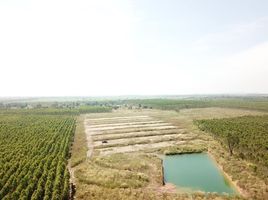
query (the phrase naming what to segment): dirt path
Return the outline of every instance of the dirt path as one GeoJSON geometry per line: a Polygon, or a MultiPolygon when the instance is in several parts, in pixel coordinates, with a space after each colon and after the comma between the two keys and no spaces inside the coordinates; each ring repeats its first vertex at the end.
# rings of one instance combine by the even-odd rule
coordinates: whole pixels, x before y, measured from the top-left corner
{"type": "Polygon", "coordinates": [[[85,120],[84,121],[84,126],[86,131],[85,131],[87,142],[88,149],[87,154],[87,158],[90,158],[92,156],[93,150],[93,142],[92,137],[90,131],[88,131],[86,127],[87,127],[86,123],[88,122],[85,120]]]}
{"type": "Polygon", "coordinates": [[[120,117],[111,117],[105,118],[107,117],[103,118],[92,118],[94,119],[89,118],[86,120],[91,121],[96,121],[111,120],[120,120],[131,119],[135,119],[139,118],[138,119],[150,118],[152,117],[141,115],[143,116],[136,116],[120,117]]]}
{"type": "Polygon", "coordinates": [[[137,144],[125,146],[112,147],[104,148],[99,149],[100,153],[100,155],[107,155],[117,153],[125,153],[138,151],[142,151],[146,150],[159,148],[171,146],[175,144],[183,144],[186,142],[184,141],[170,141],[166,142],[160,142],[148,144],[137,144]]]}
{"type": "Polygon", "coordinates": [[[74,185],[75,185],[75,181],[74,170],[71,166],[70,162],[68,162],[67,168],[68,168],[70,175],[70,182],[74,185]]]}
{"type": "Polygon", "coordinates": [[[91,128],[99,128],[103,127],[118,126],[130,125],[147,124],[151,124],[160,123],[164,121],[155,121],[149,120],[151,121],[144,121],[132,122],[114,123],[104,124],[90,125],[91,128]]]}

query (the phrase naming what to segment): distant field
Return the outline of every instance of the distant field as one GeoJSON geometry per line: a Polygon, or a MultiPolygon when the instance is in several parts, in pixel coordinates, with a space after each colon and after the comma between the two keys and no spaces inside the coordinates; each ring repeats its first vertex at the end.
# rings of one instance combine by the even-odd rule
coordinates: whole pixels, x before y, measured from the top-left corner
{"type": "Polygon", "coordinates": [[[127,100],[123,102],[138,106],[145,107],[167,110],[176,110],[178,111],[182,109],[195,108],[217,107],[230,108],[235,108],[248,109],[255,110],[268,111],[268,98],[266,97],[254,97],[250,98],[203,98],[197,99],[199,98],[185,99],[151,99],[131,100],[127,100]]]}

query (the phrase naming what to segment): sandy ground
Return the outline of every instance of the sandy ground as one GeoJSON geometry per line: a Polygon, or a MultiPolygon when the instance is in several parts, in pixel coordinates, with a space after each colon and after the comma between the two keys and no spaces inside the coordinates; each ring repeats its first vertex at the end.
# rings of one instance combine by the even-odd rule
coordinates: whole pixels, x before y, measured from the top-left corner
{"type": "Polygon", "coordinates": [[[99,134],[100,135],[94,135],[93,138],[94,141],[105,140],[109,140],[123,138],[135,138],[148,136],[157,135],[174,134],[185,134],[185,129],[170,129],[166,130],[160,130],[162,131],[156,130],[147,131],[133,132],[120,133],[114,134],[107,134],[103,135],[99,134]]]}
{"type": "Polygon", "coordinates": [[[100,155],[107,155],[115,153],[122,153],[138,151],[146,150],[151,149],[165,147],[171,146],[175,144],[181,144],[185,143],[184,141],[180,142],[169,141],[167,142],[162,142],[151,144],[143,144],[131,145],[120,147],[116,147],[106,148],[100,149],[100,155]]]}
{"type": "MultiPolygon", "coordinates": [[[[168,126],[173,126],[170,123],[160,122],[162,123],[146,124],[142,124],[126,125],[113,126],[99,127],[95,128],[91,126],[87,126],[87,128],[88,128],[92,131],[103,131],[108,130],[119,129],[136,128],[151,127],[168,126]]],[[[172,127],[176,128],[175,127],[175,126],[172,127]]]]}
{"type": "Polygon", "coordinates": [[[146,124],[151,124],[160,123],[163,121],[138,121],[136,122],[130,122],[118,123],[102,124],[94,125],[90,125],[90,123],[86,124],[88,125],[92,128],[105,127],[116,126],[131,125],[146,124]]]}
{"type": "Polygon", "coordinates": [[[94,148],[93,143],[92,136],[90,131],[87,131],[85,123],[86,123],[84,120],[84,124],[86,132],[87,146],[88,146],[87,157],[90,158],[93,152],[93,146],[94,148]]]}
{"type": "Polygon", "coordinates": [[[117,119],[113,120],[108,120],[94,121],[90,121],[86,120],[88,126],[89,125],[107,125],[117,123],[128,123],[141,122],[145,122],[143,123],[147,122],[155,120],[156,119],[150,118],[146,118],[142,119],[136,118],[134,119],[125,119],[115,120],[117,119]]]}
{"type": "Polygon", "coordinates": [[[95,121],[110,120],[120,120],[131,119],[135,119],[139,118],[137,119],[151,118],[151,117],[143,115],[141,116],[136,116],[120,117],[111,117],[107,118],[109,117],[103,118],[93,118],[92,119],[90,118],[85,119],[88,121],[95,121]]]}
{"type": "Polygon", "coordinates": [[[173,126],[166,126],[150,127],[143,127],[131,128],[119,129],[115,129],[103,131],[92,131],[89,129],[86,131],[91,131],[91,135],[99,135],[116,134],[132,132],[150,131],[159,130],[169,130],[173,129],[174,130],[178,127],[171,125],[173,126]]]}
{"type": "Polygon", "coordinates": [[[148,143],[154,143],[154,141],[160,142],[161,141],[174,140],[178,140],[183,138],[183,134],[179,134],[173,135],[175,134],[170,135],[166,134],[168,135],[157,136],[159,135],[153,136],[144,137],[134,138],[120,139],[110,140],[106,142],[108,143],[102,143],[102,141],[100,141],[94,142],[94,147],[101,147],[105,148],[105,146],[114,145],[120,145],[125,146],[129,143],[136,143],[136,144],[144,141],[148,141],[148,143]]]}

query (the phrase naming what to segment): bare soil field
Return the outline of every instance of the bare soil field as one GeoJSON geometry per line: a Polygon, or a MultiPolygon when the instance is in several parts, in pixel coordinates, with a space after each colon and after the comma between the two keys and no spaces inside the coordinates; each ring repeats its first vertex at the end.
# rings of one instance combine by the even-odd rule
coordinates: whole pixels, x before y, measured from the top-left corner
{"type": "Polygon", "coordinates": [[[84,123],[85,125],[85,130],[88,140],[88,145],[91,146],[93,145],[93,149],[97,149],[99,155],[106,155],[114,153],[122,153],[139,151],[158,148],[173,145],[184,142],[188,137],[183,134],[181,134],[181,130],[176,126],[168,122],[162,120],[158,120],[153,117],[149,117],[148,115],[132,115],[134,116],[122,117],[103,117],[92,119],[86,118],[84,123]],[[135,118],[135,122],[131,121],[135,118]],[[94,121],[93,125],[90,123],[94,121]]]}

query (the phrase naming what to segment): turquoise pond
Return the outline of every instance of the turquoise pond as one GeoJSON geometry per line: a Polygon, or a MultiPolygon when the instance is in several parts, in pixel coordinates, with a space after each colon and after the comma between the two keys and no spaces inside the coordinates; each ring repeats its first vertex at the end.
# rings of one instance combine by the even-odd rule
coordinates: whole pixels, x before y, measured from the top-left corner
{"type": "Polygon", "coordinates": [[[171,183],[175,185],[179,188],[191,192],[198,191],[211,192],[233,194],[237,194],[236,190],[233,188],[216,165],[214,161],[210,158],[208,154],[204,153],[195,153],[193,154],[187,154],[179,155],[165,156],[163,160],[164,175],[164,179],[165,183],[171,183]]]}

